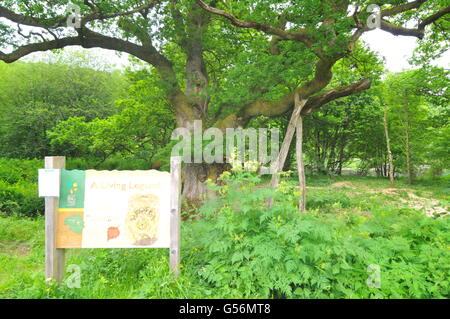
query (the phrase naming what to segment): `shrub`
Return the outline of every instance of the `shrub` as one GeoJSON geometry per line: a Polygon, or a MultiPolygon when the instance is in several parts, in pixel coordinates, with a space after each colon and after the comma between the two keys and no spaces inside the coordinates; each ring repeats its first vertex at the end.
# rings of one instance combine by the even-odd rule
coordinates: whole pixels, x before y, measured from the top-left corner
{"type": "Polygon", "coordinates": [[[329,191],[325,192],[316,192],[313,196],[309,196],[307,202],[308,208],[313,209],[331,207],[334,203],[334,205],[339,204],[342,208],[347,208],[351,206],[351,202],[349,197],[347,195],[337,192],[330,193],[329,191]]]}
{"type": "Polygon", "coordinates": [[[315,211],[302,214],[297,211],[298,195],[292,187],[282,182],[276,190],[255,187],[259,182],[259,177],[247,172],[227,173],[221,177],[226,184],[222,186],[211,184],[210,188],[216,192],[216,197],[204,203],[200,210],[200,219],[191,224],[184,246],[188,251],[187,261],[199,269],[198,273],[211,287],[221,290],[225,295],[262,298],[272,297],[281,298],[449,298],[447,275],[449,270],[448,231],[448,219],[431,219],[413,211],[405,215],[394,209],[375,214],[371,217],[348,212],[337,215],[315,211]],[[368,267],[373,264],[378,265],[381,271],[381,288],[369,288],[366,282],[369,276],[368,267]],[[265,203],[270,196],[274,198],[273,205],[269,209],[265,203]]]}
{"type": "Polygon", "coordinates": [[[15,214],[29,216],[36,216],[44,211],[44,200],[38,197],[38,188],[37,181],[38,169],[43,167],[43,160],[29,160],[7,159],[0,158],[0,211],[10,214],[15,214]]]}
{"type": "Polygon", "coordinates": [[[23,181],[27,181],[36,182],[38,173],[37,169],[43,167],[43,160],[32,160],[12,159],[0,158],[0,180],[4,181],[10,184],[14,184],[23,181]]]}
{"type": "Polygon", "coordinates": [[[66,169],[73,169],[86,170],[90,169],[105,170],[146,170],[150,169],[151,164],[143,159],[131,158],[124,158],[120,156],[113,156],[103,161],[97,158],[67,158],[66,163],[66,169]]]}

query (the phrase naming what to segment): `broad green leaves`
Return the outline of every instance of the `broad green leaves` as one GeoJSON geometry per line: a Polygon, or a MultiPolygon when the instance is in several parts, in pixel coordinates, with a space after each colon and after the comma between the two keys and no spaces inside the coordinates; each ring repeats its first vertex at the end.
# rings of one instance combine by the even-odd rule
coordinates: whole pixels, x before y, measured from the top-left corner
{"type": "Polygon", "coordinates": [[[448,270],[448,219],[432,219],[417,212],[402,214],[400,210],[385,208],[380,212],[373,211],[370,217],[353,212],[349,208],[327,213],[320,208],[301,215],[296,206],[298,198],[290,197],[295,189],[284,184],[277,190],[254,187],[260,177],[247,173],[239,172],[223,176],[223,185],[213,185],[218,195],[202,205],[200,216],[186,226],[186,257],[198,271],[197,275],[211,287],[221,292],[239,294],[245,298],[441,298],[448,297],[446,274],[448,270]],[[381,272],[381,288],[368,287],[367,280],[371,273],[367,270],[369,265],[378,265],[381,272]],[[273,207],[266,207],[267,198],[275,197],[273,207]]]}
{"type": "Polygon", "coordinates": [[[170,110],[161,89],[155,86],[155,79],[149,76],[146,69],[138,72],[129,74],[129,78],[133,83],[129,89],[129,98],[117,100],[115,103],[119,112],[109,117],[90,120],[83,117],[72,117],[48,131],[48,135],[51,140],[52,150],[75,156],[83,156],[96,158],[98,166],[111,156],[130,156],[144,160],[149,166],[156,153],[162,149],[168,142],[174,126],[174,115],[170,110]]]}

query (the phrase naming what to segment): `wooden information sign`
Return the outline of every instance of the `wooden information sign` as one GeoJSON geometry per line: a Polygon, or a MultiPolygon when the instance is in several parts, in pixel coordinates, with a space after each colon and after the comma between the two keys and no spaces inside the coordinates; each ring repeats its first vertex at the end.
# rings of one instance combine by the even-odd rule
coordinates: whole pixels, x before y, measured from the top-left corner
{"type": "Polygon", "coordinates": [[[170,248],[170,265],[176,277],[179,275],[180,253],[180,223],[181,157],[171,158],[171,173],[153,170],[145,171],[125,171],[65,170],[65,157],[45,157],[45,169],[40,170],[39,183],[42,187],[41,196],[45,196],[46,204],[46,277],[60,282],[63,278],[64,262],[64,250],[72,248],[170,248]],[[59,186],[59,196],[55,194],[54,188],[59,186]]]}

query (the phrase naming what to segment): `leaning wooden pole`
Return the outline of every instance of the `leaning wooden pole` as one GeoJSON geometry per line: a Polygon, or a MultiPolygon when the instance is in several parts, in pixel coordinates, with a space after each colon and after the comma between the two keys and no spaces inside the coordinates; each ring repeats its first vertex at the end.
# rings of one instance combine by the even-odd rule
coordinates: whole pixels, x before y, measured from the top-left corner
{"type": "MultiPolygon", "coordinates": [[[[272,177],[270,184],[270,188],[276,188],[279,182],[279,178],[278,173],[282,171],[288,154],[295,130],[297,126],[301,111],[308,100],[301,100],[300,104],[296,102],[295,105],[294,110],[291,116],[283,142],[278,156],[273,168],[272,177]]],[[[272,197],[268,202],[268,206],[272,206],[273,201],[272,197]]],[[[299,100],[298,97],[295,98],[299,100]]]]}
{"type": "Polygon", "coordinates": [[[181,157],[172,157],[170,161],[170,172],[171,176],[170,193],[171,191],[170,198],[170,266],[176,279],[179,276],[180,272],[180,228],[181,192],[181,157]]]}

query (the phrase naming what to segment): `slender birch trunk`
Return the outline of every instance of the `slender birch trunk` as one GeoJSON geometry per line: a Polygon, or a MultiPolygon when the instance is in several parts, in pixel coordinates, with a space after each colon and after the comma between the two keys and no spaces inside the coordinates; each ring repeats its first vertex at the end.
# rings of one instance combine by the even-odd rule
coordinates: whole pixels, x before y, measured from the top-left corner
{"type": "Polygon", "coordinates": [[[411,164],[411,149],[410,144],[409,129],[407,126],[405,130],[406,140],[406,156],[408,180],[408,184],[411,185],[412,185],[413,181],[413,176],[411,164]]]}
{"type": "Polygon", "coordinates": [[[298,169],[299,187],[301,191],[301,198],[299,202],[299,208],[300,212],[304,212],[306,207],[306,188],[305,173],[303,157],[303,118],[301,114],[301,109],[302,111],[304,104],[302,100],[301,102],[297,93],[295,99],[295,104],[300,108],[300,112],[296,132],[296,156],[298,169]]]}
{"type": "Polygon", "coordinates": [[[384,108],[384,126],[386,141],[388,155],[389,167],[389,176],[391,187],[395,187],[394,178],[394,170],[392,153],[390,145],[390,140],[388,127],[387,110],[387,106],[385,103],[384,108]]]}

